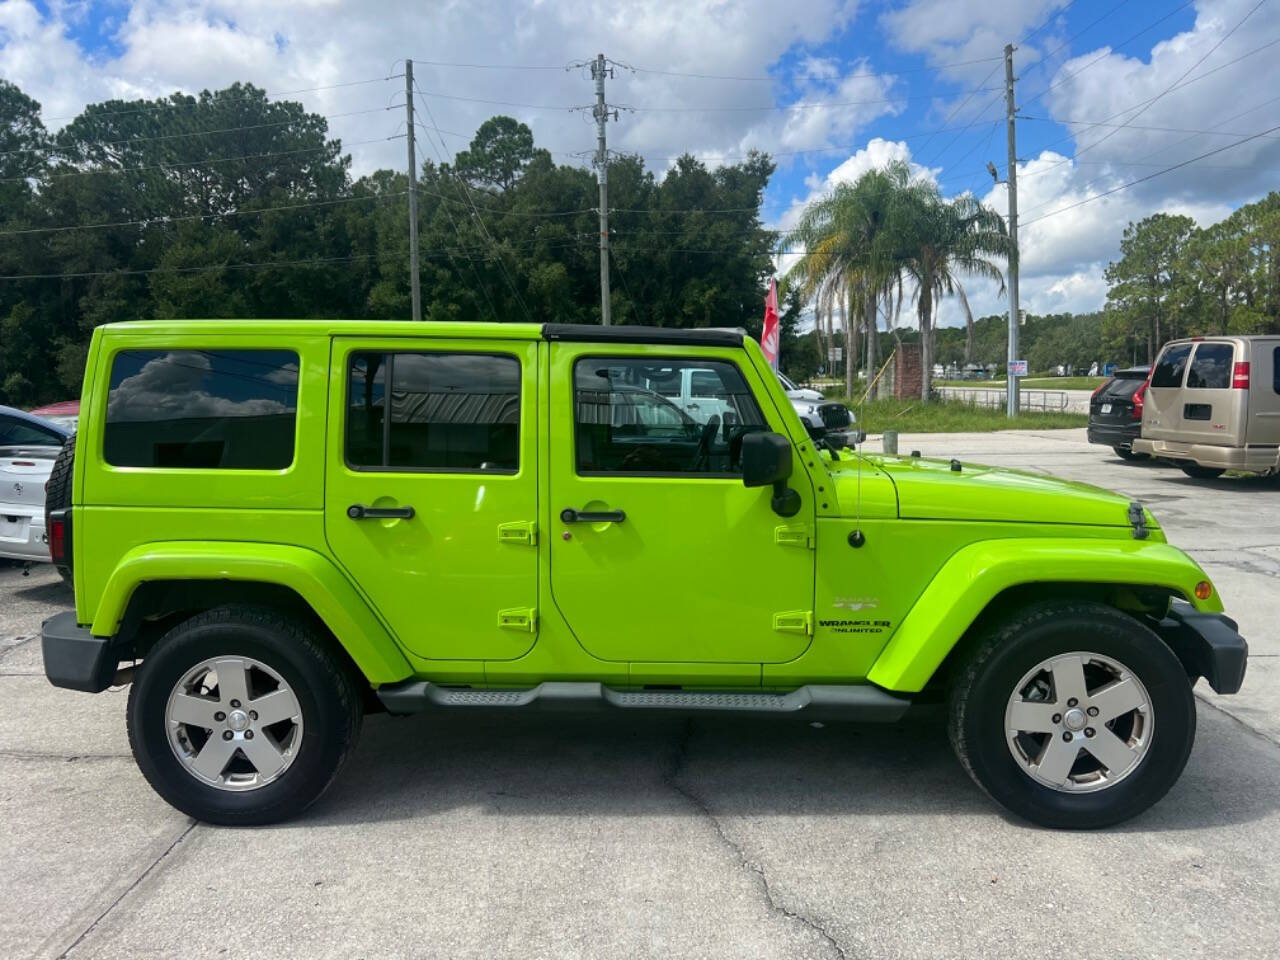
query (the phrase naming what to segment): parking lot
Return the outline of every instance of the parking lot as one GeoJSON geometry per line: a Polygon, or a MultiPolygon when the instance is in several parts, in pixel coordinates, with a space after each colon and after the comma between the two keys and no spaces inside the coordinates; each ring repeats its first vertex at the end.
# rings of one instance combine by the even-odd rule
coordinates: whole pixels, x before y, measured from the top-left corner
{"type": "Polygon", "coordinates": [[[43,679],[37,635],[41,619],[70,605],[70,595],[52,571],[0,567],[0,957],[920,957],[1272,957],[1280,955],[1280,725],[1280,508],[1280,482],[1250,478],[1194,481],[1168,466],[1123,463],[1106,448],[1088,446],[1082,430],[902,436],[901,451],[1027,468],[1110,487],[1148,503],[1170,538],[1207,568],[1252,647],[1249,674],[1239,696],[1219,699],[1200,684],[1198,740],[1186,773],[1164,801],[1130,824],[1094,834],[1033,829],[1004,815],[966,777],[950,751],[940,716],[924,712],[892,727],[790,724],[738,719],[369,717],[357,751],[333,788],[303,819],[271,828],[233,829],[199,826],[161,802],[134,767],[125,734],[123,690],[90,696],[54,689],[43,679]]]}

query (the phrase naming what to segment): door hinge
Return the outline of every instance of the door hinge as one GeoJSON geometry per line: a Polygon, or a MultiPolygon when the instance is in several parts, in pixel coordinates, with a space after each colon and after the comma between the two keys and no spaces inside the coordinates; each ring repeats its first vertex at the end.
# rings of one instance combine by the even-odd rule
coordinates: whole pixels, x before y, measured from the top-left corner
{"type": "Polygon", "coordinates": [[[774,528],[774,542],[779,545],[813,549],[815,545],[812,529],[807,525],[781,525],[774,528]]]}
{"type": "Polygon", "coordinates": [[[537,541],[537,526],[536,521],[514,521],[498,524],[498,539],[500,543],[536,545],[537,541]]]}
{"type": "Polygon", "coordinates": [[[511,608],[498,611],[498,628],[530,632],[536,632],[537,626],[537,608],[511,608]]]}
{"type": "Polygon", "coordinates": [[[804,611],[787,611],[774,614],[773,619],[773,629],[778,632],[801,633],[812,636],[813,630],[813,611],[806,610],[804,611]]]}

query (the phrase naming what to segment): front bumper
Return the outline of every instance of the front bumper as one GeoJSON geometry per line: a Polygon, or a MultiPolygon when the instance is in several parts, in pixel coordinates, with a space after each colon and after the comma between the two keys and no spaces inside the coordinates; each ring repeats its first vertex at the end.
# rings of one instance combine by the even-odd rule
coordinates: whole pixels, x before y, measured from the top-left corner
{"type": "Polygon", "coordinates": [[[1203,676],[1214,691],[1220,694],[1235,694],[1241,689],[1247,666],[1248,644],[1238,632],[1236,622],[1223,614],[1198,612],[1187,601],[1173,600],[1166,616],[1157,627],[1158,634],[1168,643],[1193,679],[1203,676]]]}
{"type": "Polygon", "coordinates": [[[1139,438],[1133,441],[1132,450],[1136,453],[1146,453],[1158,458],[1179,461],[1189,461],[1204,467],[1253,472],[1261,472],[1280,467],[1280,449],[1275,446],[1258,446],[1242,447],[1187,443],[1168,440],[1139,438]]]}
{"type": "Polygon", "coordinates": [[[50,562],[43,510],[33,511],[26,507],[19,508],[10,504],[2,504],[0,508],[0,558],[45,562],[50,562]]]}
{"type": "Polygon", "coordinates": [[[78,626],[74,611],[65,611],[43,622],[41,635],[43,660],[46,676],[54,686],[86,692],[100,692],[110,686],[119,663],[119,655],[112,638],[93,636],[87,627],[78,626]]]}

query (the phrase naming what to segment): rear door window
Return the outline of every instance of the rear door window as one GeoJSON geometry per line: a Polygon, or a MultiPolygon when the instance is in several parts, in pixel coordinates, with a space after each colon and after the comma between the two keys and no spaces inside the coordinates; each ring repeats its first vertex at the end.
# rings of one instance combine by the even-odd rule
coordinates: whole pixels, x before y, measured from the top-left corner
{"type": "Polygon", "coordinates": [[[1187,375],[1186,386],[1192,389],[1230,389],[1235,346],[1229,343],[1199,343],[1187,375]]]}
{"type": "Polygon", "coordinates": [[[111,466],[148,468],[277,470],[289,467],[294,457],[299,361],[297,352],[281,350],[125,350],[113,359],[104,434],[104,458],[111,466]]]}
{"type": "Polygon", "coordinates": [[[1178,344],[1166,348],[1161,355],[1152,375],[1151,384],[1152,388],[1181,387],[1188,359],[1192,348],[1192,344],[1178,344]]]}
{"type": "Polygon", "coordinates": [[[356,469],[404,472],[517,472],[518,464],[521,366],[515,357],[468,353],[357,353],[352,356],[348,376],[346,456],[348,464],[356,469]]]}

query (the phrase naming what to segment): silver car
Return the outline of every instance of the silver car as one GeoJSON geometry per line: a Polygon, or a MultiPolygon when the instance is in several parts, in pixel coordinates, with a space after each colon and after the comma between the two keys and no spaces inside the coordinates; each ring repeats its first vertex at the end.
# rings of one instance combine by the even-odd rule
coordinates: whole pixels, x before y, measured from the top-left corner
{"type": "Polygon", "coordinates": [[[45,528],[45,486],[64,441],[72,434],[66,428],[13,408],[0,406],[0,558],[46,562],[50,560],[45,528]]]}
{"type": "Polygon", "coordinates": [[[842,445],[855,445],[860,442],[854,412],[842,403],[826,400],[822,393],[814,389],[800,387],[779,371],[777,376],[794,408],[812,435],[825,437],[842,445]]]}

